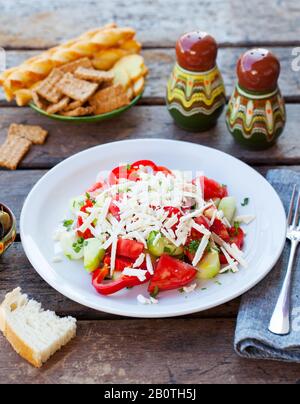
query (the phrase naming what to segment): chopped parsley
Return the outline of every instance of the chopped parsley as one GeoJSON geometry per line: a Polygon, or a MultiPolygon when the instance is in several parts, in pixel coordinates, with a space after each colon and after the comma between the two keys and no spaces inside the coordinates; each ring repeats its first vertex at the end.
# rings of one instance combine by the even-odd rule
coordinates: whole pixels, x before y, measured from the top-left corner
{"type": "Polygon", "coordinates": [[[242,201],[241,206],[245,207],[246,206],[249,204],[250,200],[249,196],[248,198],[247,196],[245,199],[244,197],[243,203],[242,201]]]}
{"type": "Polygon", "coordinates": [[[199,247],[200,243],[200,241],[198,240],[193,240],[193,242],[192,240],[188,246],[188,250],[191,254],[195,254],[197,251],[199,247]]]}
{"type": "Polygon", "coordinates": [[[68,229],[69,231],[72,226],[74,222],[74,220],[65,220],[63,223],[63,225],[66,229],[67,227],[67,231],[68,229]]]}
{"type": "Polygon", "coordinates": [[[208,289],[207,288],[203,288],[200,290],[204,291],[208,289]]]}
{"type": "Polygon", "coordinates": [[[218,286],[222,286],[222,283],[221,282],[217,280],[216,282],[215,280],[215,284],[220,285],[218,286]]]}
{"type": "Polygon", "coordinates": [[[234,222],[235,234],[236,237],[238,235],[238,231],[240,227],[240,223],[238,222],[234,222]]]}
{"type": "Polygon", "coordinates": [[[155,286],[154,290],[151,294],[150,296],[153,298],[156,298],[158,295],[160,291],[158,286],[155,286]]]}
{"type": "Polygon", "coordinates": [[[164,253],[171,254],[172,254],[172,250],[168,247],[164,247],[164,253]]]}
{"type": "Polygon", "coordinates": [[[182,294],[184,293],[184,289],[182,288],[181,288],[177,291],[182,294]]]}
{"type": "Polygon", "coordinates": [[[82,238],[79,238],[76,243],[73,244],[72,247],[75,252],[76,253],[80,253],[80,252],[84,246],[84,241],[86,241],[82,238]]]}
{"type": "Polygon", "coordinates": [[[91,196],[87,191],[86,196],[86,197],[88,200],[91,199],[91,196]]]}
{"type": "Polygon", "coordinates": [[[130,171],[132,167],[132,165],[128,164],[126,167],[127,171],[130,171]]]}

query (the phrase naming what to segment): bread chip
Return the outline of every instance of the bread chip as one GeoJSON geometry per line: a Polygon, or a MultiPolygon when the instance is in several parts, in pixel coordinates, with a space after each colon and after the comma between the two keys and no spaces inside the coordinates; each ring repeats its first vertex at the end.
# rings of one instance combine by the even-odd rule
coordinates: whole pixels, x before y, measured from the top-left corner
{"type": "Polygon", "coordinates": [[[74,74],[76,78],[89,81],[98,83],[99,84],[110,85],[113,83],[114,77],[113,73],[104,71],[101,71],[93,69],[88,69],[80,67],[76,70],[74,74]]]}
{"type": "Polygon", "coordinates": [[[31,102],[33,97],[32,92],[30,89],[21,89],[16,92],[16,102],[18,106],[22,107],[27,105],[31,102]]]}
{"type": "Polygon", "coordinates": [[[144,60],[142,56],[140,55],[130,55],[123,58],[116,63],[115,68],[121,67],[125,69],[129,75],[131,79],[131,80],[135,81],[142,76],[144,68],[144,60]]]}
{"type": "Polygon", "coordinates": [[[48,135],[48,132],[41,127],[39,126],[26,125],[16,124],[11,124],[8,133],[8,139],[18,139],[22,138],[26,139],[32,143],[37,145],[41,145],[44,144],[48,135]]]}
{"type": "Polygon", "coordinates": [[[137,96],[143,92],[145,84],[145,80],[144,77],[142,77],[137,81],[136,81],[133,88],[134,94],[136,96],[137,96]]]}
{"type": "Polygon", "coordinates": [[[82,107],[83,103],[79,101],[73,101],[64,108],[64,112],[71,111],[72,111],[80,107],[82,107]]]}
{"type": "Polygon", "coordinates": [[[133,87],[130,86],[127,90],[126,93],[130,101],[134,96],[134,92],[133,87]]]}
{"type": "Polygon", "coordinates": [[[40,84],[36,89],[36,92],[41,96],[48,101],[52,103],[56,103],[62,98],[62,94],[61,93],[58,89],[56,85],[63,77],[63,73],[59,70],[57,69],[53,69],[49,76],[43,81],[40,84]]]}
{"type": "Polygon", "coordinates": [[[4,144],[0,148],[0,166],[11,170],[15,170],[23,158],[29,151],[32,143],[28,140],[22,137],[8,137],[4,144]]]}
{"type": "Polygon", "coordinates": [[[68,97],[64,97],[62,100],[55,104],[50,105],[47,109],[46,112],[51,115],[59,112],[64,110],[68,105],[70,101],[70,98],[68,97]]]}
{"type": "Polygon", "coordinates": [[[90,59],[88,58],[82,58],[72,62],[68,63],[60,67],[59,70],[64,73],[74,73],[77,69],[81,67],[84,68],[92,68],[92,63],[90,59]]]}
{"type": "Polygon", "coordinates": [[[95,109],[94,114],[99,115],[107,113],[128,105],[130,101],[122,85],[116,85],[99,91],[91,98],[90,103],[95,109]]]}
{"type": "Polygon", "coordinates": [[[88,107],[80,107],[70,111],[65,111],[59,113],[62,115],[68,117],[75,117],[88,116],[93,114],[95,110],[96,109],[92,106],[88,107]]]}
{"type": "Polygon", "coordinates": [[[36,106],[41,109],[46,110],[47,106],[48,106],[46,102],[40,98],[38,94],[37,95],[36,91],[32,91],[32,99],[36,106]]]}
{"type": "Polygon", "coordinates": [[[131,79],[126,69],[120,66],[118,67],[114,67],[111,71],[114,75],[114,84],[117,85],[119,84],[123,86],[123,88],[127,89],[131,84],[131,79]]]}
{"type": "Polygon", "coordinates": [[[65,95],[73,99],[73,100],[80,101],[84,103],[95,93],[98,87],[98,83],[93,83],[75,78],[71,73],[67,73],[57,84],[57,88],[65,95]]]}

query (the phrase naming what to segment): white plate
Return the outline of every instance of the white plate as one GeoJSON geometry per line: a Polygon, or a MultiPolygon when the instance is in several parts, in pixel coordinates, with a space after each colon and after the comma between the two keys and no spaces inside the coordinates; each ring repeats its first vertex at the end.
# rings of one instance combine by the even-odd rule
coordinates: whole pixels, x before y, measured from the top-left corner
{"type": "Polygon", "coordinates": [[[254,170],[242,162],[222,152],[195,144],[166,140],[149,139],[117,142],[96,147],[82,152],[66,160],[47,173],[32,190],[24,205],[21,216],[21,236],[24,249],[32,265],[45,281],[62,294],[77,302],[94,309],[123,316],[151,318],[177,316],[202,311],[227,302],[246,292],[265,277],[277,261],[283,249],[285,241],[286,220],[283,206],[277,194],[267,181],[254,170]],[[71,198],[84,192],[92,184],[100,171],[110,170],[120,163],[129,163],[142,159],[150,159],[161,165],[174,169],[199,171],[203,170],[207,176],[228,185],[230,194],[238,197],[240,214],[256,214],[256,220],[246,228],[247,233],[245,252],[249,267],[236,274],[219,275],[218,282],[212,281],[203,284],[204,291],[200,289],[190,294],[181,294],[176,291],[161,293],[158,305],[145,306],[138,303],[136,297],[141,293],[147,295],[146,286],[137,287],[109,297],[103,297],[97,294],[91,284],[91,276],[84,271],[82,262],[65,261],[57,264],[53,264],[53,233],[59,222],[66,217],[71,198]],[[248,196],[250,200],[248,207],[241,207],[240,203],[248,196]]]}

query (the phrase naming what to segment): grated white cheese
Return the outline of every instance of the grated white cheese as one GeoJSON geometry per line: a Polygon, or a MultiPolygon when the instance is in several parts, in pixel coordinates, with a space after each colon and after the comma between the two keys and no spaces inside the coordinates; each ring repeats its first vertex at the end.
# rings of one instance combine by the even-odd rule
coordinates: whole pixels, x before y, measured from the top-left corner
{"type": "Polygon", "coordinates": [[[137,259],[133,265],[133,268],[137,268],[141,267],[142,263],[143,264],[145,260],[145,255],[143,252],[137,259]]]}
{"type": "Polygon", "coordinates": [[[234,220],[236,222],[242,223],[247,225],[253,222],[256,218],[256,216],[252,215],[243,215],[239,216],[236,216],[234,220]]]}
{"type": "Polygon", "coordinates": [[[151,257],[150,254],[146,254],[146,264],[148,272],[152,275],[154,274],[154,270],[151,257]]]}
{"type": "Polygon", "coordinates": [[[122,273],[124,275],[132,277],[136,277],[140,280],[138,281],[144,282],[146,279],[146,275],[147,271],[141,269],[131,268],[128,267],[124,269],[122,273]]]}
{"type": "Polygon", "coordinates": [[[202,234],[208,236],[206,237],[210,237],[211,233],[204,225],[200,225],[194,222],[192,227],[196,230],[202,234]]]}
{"type": "Polygon", "coordinates": [[[198,286],[197,283],[195,283],[187,287],[183,287],[183,291],[186,293],[191,293],[196,290],[197,286],[198,286]]]}
{"type": "Polygon", "coordinates": [[[230,268],[231,268],[234,273],[239,272],[238,267],[236,263],[231,257],[225,249],[224,247],[221,247],[221,251],[222,251],[228,263],[230,268]]]}
{"type": "Polygon", "coordinates": [[[152,297],[148,298],[147,298],[142,295],[138,295],[137,297],[137,301],[141,304],[145,305],[158,304],[159,302],[158,300],[152,297]]]}
{"type": "Polygon", "coordinates": [[[224,247],[224,248],[228,254],[234,258],[242,267],[246,268],[248,267],[247,262],[243,259],[242,254],[242,253],[236,246],[232,248],[229,244],[222,240],[219,236],[214,233],[212,233],[212,237],[213,239],[219,246],[224,247]]]}
{"type": "Polygon", "coordinates": [[[209,237],[205,235],[204,236],[201,241],[194,258],[192,264],[195,268],[201,259],[204,253],[209,242],[209,237]]]}
{"type": "Polygon", "coordinates": [[[110,275],[113,276],[115,268],[116,258],[117,247],[118,241],[117,237],[115,236],[113,239],[112,243],[111,254],[110,272],[110,275]]]}

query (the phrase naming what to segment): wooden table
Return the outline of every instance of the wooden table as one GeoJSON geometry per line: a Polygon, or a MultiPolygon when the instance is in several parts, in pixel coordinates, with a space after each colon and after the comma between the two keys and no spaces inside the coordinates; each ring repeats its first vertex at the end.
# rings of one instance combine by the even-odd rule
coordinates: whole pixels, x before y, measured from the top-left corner
{"type": "MultiPolygon", "coordinates": [[[[70,155],[92,146],[118,140],[137,138],[165,138],[186,140],[223,150],[247,162],[264,174],[271,167],[288,166],[296,170],[300,170],[300,72],[292,71],[292,49],[300,43],[300,0],[263,1],[253,0],[247,3],[240,0],[192,0],[188,2],[176,0],[157,0],[144,2],[115,0],[100,2],[67,0],[15,1],[0,0],[0,45],[6,49],[8,66],[14,65],[39,51],[91,28],[115,20],[121,25],[135,26],[144,45],[143,53],[150,68],[150,75],[145,95],[139,105],[115,121],[87,126],[72,126],[43,118],[27,108],[19,109],[14,105],[8,105],[1,93],[0,100],[0,143],[4,140],[8,126],[13,122],[39,124],[49,130],[50,136],[45,146],[34,147],[16,172],[0,171],[0,199],[14,210],[18,218],[24,199],[36,181],[52,167],[70,155]],[[191,134],[176,128],[166,110],[164,99],[166,81],[174,61],[174,42],[181,33],[194,27],[211,32],[221,44],[219,62],[229,95],[234,85],[236,60],[243,50],[253,45],[269,46],[282,60],[281,89],[287,100],[288,123],[285,133],[276,146],[266,152],[251,152],[240,148],[226,131],[223,117],[216,128],[209,133],[191,134]]],[[[26,258],[19,239],[0,262],[0,299],[8,291],[19,285],[29,294],[60,315],[74,315],[79,321],[78,338],[46,364],[42,370],[33,369],[12,351],[4,338],[0,337],[0,383],[66,383],[112,383],[300,383],[300,365],[244,360],[240,359],[233,351],[233,339],[239,299],[209,311],[178,319],[158,320],[125,319],[91,310],[72,302],[56,292],[37,275],[26,258]]]]}

